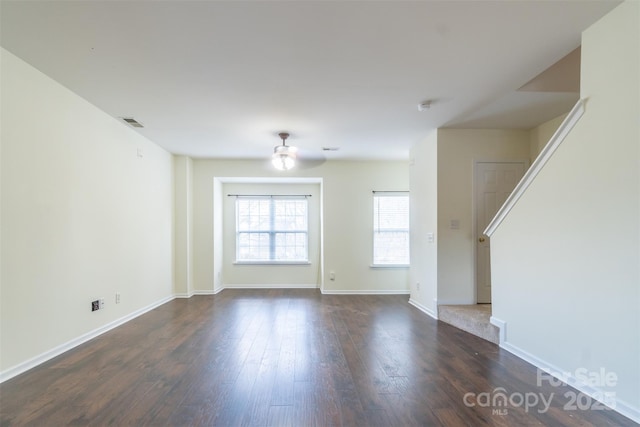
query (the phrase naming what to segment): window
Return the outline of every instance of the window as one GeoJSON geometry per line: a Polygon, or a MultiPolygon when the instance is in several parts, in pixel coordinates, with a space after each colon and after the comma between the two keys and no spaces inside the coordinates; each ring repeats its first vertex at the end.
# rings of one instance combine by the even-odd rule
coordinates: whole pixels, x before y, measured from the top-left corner
{"type": "Polygon", "coordinates": [[[253,196],[249,197],[236,197],[236,262],[308,262],[308,206],[306,197],[268,196],[253,196]]]}
{"type": "Polygon", "coordinates": [[[374,203],[373,240],[373,265],[380,266],[409,265],[409,196],[407,192],[374,192],[373,199],[374,203]]]}

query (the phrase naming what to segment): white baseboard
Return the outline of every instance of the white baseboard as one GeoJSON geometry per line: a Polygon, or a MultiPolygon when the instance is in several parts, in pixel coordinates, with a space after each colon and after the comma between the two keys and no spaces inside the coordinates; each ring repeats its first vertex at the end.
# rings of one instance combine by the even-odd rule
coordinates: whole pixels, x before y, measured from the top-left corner
{"type": "Polygon", "coordinates": [[[406,295],[410,294],[410,290],[328,290],[324,289],[321,290],[322,294],[335,295],[406,295]]]}
{"type": "Polygon", "coordinates": [[[198,290],[194,291],[194,295],[201,295],[216,294],[225,289],[320,289],[322,294],[364,295],[406,295],[410,294],[410,290],[328,290],[320,288],[318,285],[314,284],[233,284],[231,285],[227,284],[212,291],[202,290],[198,290]]]}
{"type": "MultiPolygon", "coordinates": [[[[557,367],[531,354],[508,342],[503,342],[501,338],[500,347],[533,365],[539,369],[549,373],[552,376],[566,383],[580,392],[608,406],[606,402],[602,401],[602,396],[605,396],[604,391],[598,387],[594,387],[578,379],[568,370],[557,367]],[[563,373],[562,378],[554,373],[563,373]]],[[[640,424],[640,409],[629,403],[616,398],[614,411],[623,415],[640,424]]],[[[506,326],[506,322],[501,322],[506,326]]]]}
{"type": "Polygon", "coordinates": [[[437,313],[434,312],[434,311],[418,302],[413,299],[409,299],[409,304],[410,304],[417,308],[421,311],[425,313],[434,319],[438,319],[437,313]]]}
{"type": "Polygon", "coordinates": [[[177,298],[190,298],[195,294],[193,293],[174,293],[174,297],[177,298]]]}
{"type": "Polygon", "coordinates": [[[313,289],[318,288],[318,284],[228,284],[222,286],[222,289],[313,289]]]}
{"type": "Polygon", "coordinates": [[[217,289],[211,290],[194,290],[193,292],[189,293],[176,293],[174,294],[175,298],[190,298],[195,295],[214,295],[218,293],[224,289],[222,287],[217,289]]]}
{"type": "Polygon", "coordinates": [[[225,288],[219,288],[216,290],[217,289],[209,290],[195,290],[193,291],[193,295],[214,295],[218,293],[224,289],[225,288]]]}
{"type": "Polygon", "coordinates": [[[103,326],[93,330],[30,359],[12,367],[0,373],[0,383],[4,382],[37,366],[96,337],[125,323],[162,305],[176,298],[171,295],[133,312],[125,316],[108,323],[103,326]]]}

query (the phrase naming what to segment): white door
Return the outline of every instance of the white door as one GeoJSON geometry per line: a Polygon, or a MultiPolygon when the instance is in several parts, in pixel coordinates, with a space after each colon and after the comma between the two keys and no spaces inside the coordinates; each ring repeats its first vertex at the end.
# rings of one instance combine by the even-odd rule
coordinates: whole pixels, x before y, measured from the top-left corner
{"type": "Polygon", "coordinates": [[[490,246],[489,237],[483,234],[488,224],[493,218],[522,177],[525,171],[525,162],[477,162],[475,172],[475,200],[476,260],[476,294],[478,303],[491,303],[490,246]]]}

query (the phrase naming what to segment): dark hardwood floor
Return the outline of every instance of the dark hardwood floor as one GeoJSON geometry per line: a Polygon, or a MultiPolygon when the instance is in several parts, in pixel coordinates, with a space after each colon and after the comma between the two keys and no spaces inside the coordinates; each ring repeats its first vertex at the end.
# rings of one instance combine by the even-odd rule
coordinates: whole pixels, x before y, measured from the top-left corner
{"type": "Polygon", "coordinates": [[[536,386],[536,368],[490,343],[434,320],[407,304],[408,296],[350,296],[322,295],[316,290],[226,290],[217,295],[174,300],[32,370],[0,385],[0,425],[59,426],[63,425],[276,426],[508,426],[520,425],[568,426],[626,426],[635,424],[611,410],[565,410],[567,387],[536,386]],[[529,408],[512,404],[491,407],[483,404],[480,392],[495,396],[499,387],[517,404],[519,395],[554,397],[547,411],[542,403],[529,408]]]}

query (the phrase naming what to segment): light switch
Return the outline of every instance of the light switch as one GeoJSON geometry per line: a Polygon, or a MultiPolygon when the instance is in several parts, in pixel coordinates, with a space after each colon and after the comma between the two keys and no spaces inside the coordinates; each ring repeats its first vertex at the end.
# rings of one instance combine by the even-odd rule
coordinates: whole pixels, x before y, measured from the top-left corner
{"type": "Polygon", "coordinates": [[[434,243],[434,233],[430,233],[432,232],[428,233],[427,234],[427,239],[428,243],[434,243]]]}
{"type": "Polygon", "coordinates": [[[450,222],[450,229],[454,230],[458,230],[460,227],[460,221],[457,219],[452,219],[450,222]]]}

